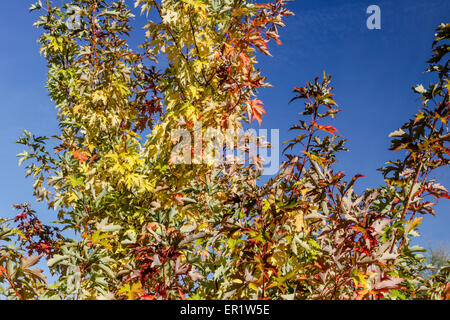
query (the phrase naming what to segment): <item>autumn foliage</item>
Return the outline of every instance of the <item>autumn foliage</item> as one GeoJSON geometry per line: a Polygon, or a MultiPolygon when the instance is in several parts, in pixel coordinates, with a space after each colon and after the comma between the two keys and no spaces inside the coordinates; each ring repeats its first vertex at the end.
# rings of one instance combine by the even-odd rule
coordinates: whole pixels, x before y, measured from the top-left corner
{"type": "MultiPolygon", "coordinates": [[[[26,164],[26,176],[32,176],[35,196],[55,212],[56,227],[43,225],[28,204],[16,205],[18,216],[12,220],[0,219],[0,296],[10,299],[406,299],[449,299],[449,267],[434,271],[431,277],[423,276],[427,267],[422,248],[411,245],[424,214],[435,214],[432,207],[441,199],[450,199],[446,188],[430,177],[433,170],[448,166],[450,153],[448,125],[450,107],[447,53],[450,23],[438,27],[428,71],[436,75],[437,82],[426,88],[421,85],[414,88],[422,102],[417,114],[392,134],[392,149],[399,158],[380,169],[385,178],[385,185],[356,194],[353,188],[362,174],[349,178],[334,169],[337,153],[345,151],[344,140],[331,121],[341,111],[334,99],[331,77],[325,74],[295,89],[291,103],[302,110],[302,117],[291,128],[297,137],[284,143],[284,161],[277,175],[264,184],[260,180],[262,170],[259,160],[250,164],[222,162],[175,163],[172,153],[174,145],[172,131],[181,128],[193,131],[197,122],[202,121],[201,133],[213,126],[226,136],[230,129],[243,129],[245,123],[262,122],[266,113],[263,102],[257,98],[257,89],[268,85],[257,67],[256,52],[269,55],[269,44],[281,44],[277,31],[292,14],[282,0],[262,4],[251,1],[219,0],[136,0],[135,7],[148,16],[145,37],[136,51],[128,45],[133,14],[124,1],[74,0],[58,6],[56,1],[38,2],[30,8],[42,12],[36,24],[43,31],[39,41],[49,69],[47,87],[58,112],[59,133],[50,139],[33,135],[26,130],[18,142],[26,147],[19,160],[26,164]],[[43,259],[57,280],[49,284],[42,270],[33,267],[43,259]]],[[[198,151],[188,155],[194,159],[211,146],[201,143],[198,151]]]]}

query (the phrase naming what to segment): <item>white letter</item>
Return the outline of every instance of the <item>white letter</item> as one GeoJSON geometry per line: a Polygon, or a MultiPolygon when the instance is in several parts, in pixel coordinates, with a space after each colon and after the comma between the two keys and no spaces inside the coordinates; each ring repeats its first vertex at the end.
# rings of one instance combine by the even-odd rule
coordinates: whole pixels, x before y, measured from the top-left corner
{"type": "Polygon", "coordinates": [[[169,164],[191,164],[191,136],[189,132],[185,129],[177,129],[172,131],[171,138],[173,143],[177,143],[173,149],[170,157],[169,164]],[[182,156],[180,155],[180,151],[182,152],[182,156]],[[178,143],[179,138],[182,138],[178,143]]]}
{"type": "Polygon", "coordinates": [[[229,312],[229,305],[225,305],[225,314],[227,315],[231,314],[229,312]]]}
{"type": "MultiPolygon", "coordinates": [[[[260,145],[259,150],[260,155],[264,162],[270,166],[268,167],[264,166],[264,170],[263,175],[273,175],[277,173],[279,169],[280,164],[279,153],[279,129],[271,129],[271,139],[270,146],[260,145]],[[268,153],[268,149],[271,149],[271,153],[269,157],[268,153]]],[[[259,134],[261,139],[267,138],[267,129],[260,129],[259,134]]],[[[269,141],[264,141],[266,142],[265,145],[269,141]]]]}
{"type": "Polygon", "coordinates": [[[372,15],[368,17],[366,24],[368,29],[372,30],[375,29],[381,29],[381,10],[379,6],[377,5],[372,5],[368,7],[366,13],[372,15]]]}
{"type": "Polygon", "coordinates": [[[204,138],[205,144],[205,149],[203,155],[204,163],[211,165],[217,166],[223,162],[223,150],[224,138],[222,134],[219,129],[209,128],[206,131],[204,138]]]}
{"type": "Polygon", "coordinates": [[[196,164],[202,164],[202,152],[203,148],[202,129],[202,122],[197,120],[194,124],[194,156],[193,163],[196,164]]]}
{"type": "Polygon", "coordinates": [[[269,315],[270,314],[269,309],[269,305],[264,305],[264,313],[265,315],[269,315]]]}

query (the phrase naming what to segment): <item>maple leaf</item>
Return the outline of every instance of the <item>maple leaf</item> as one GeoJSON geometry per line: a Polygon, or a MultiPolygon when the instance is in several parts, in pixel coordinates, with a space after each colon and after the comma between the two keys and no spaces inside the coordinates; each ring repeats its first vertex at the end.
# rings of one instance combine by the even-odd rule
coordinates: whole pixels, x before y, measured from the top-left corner
{"type": "Polygon", "coordinates": [[[250,59],[246,53],[243,52],[239,54],[239,57],[241,61],[242,65],[244,69],[248,68],[248,67],[250,64],[250,59]]]}
{"type": "Polygon", "coordinates": [[[334,136],[336,136],[337,135],[334,133],[339,133],[339,131],[334,127],[330,125],[320,125],[313,121],[313,127],[317,127],[320,130],[325,131],[330,133],[334,136]]]}
{"type": "Polygon", "coordinates": [[[119,289],[118,294],[124,294],[127,296],[127,300],[134,300],[140,296],[145,300],[152,300],[150,299],[152,298],[145,294],[145,290],[142,288],[141,283],[133,283],[131,286],[128,282],[119,289]]]}
{"type": "Polygon", "coordinates": [[[78,159],[80,164],[85,162],[89,159],[86,153],[77,151],[75,151],[73,155],[75,159],[78,159]]]}
{"type": "Polygon", "coordinates": [[[259,51],[260,51],[265,54],[269,56],[271,56],[270,51],[269,53],[267,42],[262,38],[260,37],[252,40],[253,43],[259,51]]]}
{"type": "Polygon", "coordinates": [[[262,122],[262,120],[261,118],[263,114],[267,114],[265,110],[264,111],[263,102],[260,100],[258,100],[254,99],[256,100],[251,100],[248,105],[248,109],[249,119],[250,117],[252,122],[253,121],[256,119],[258,122],[260,126],[262,122]]]}

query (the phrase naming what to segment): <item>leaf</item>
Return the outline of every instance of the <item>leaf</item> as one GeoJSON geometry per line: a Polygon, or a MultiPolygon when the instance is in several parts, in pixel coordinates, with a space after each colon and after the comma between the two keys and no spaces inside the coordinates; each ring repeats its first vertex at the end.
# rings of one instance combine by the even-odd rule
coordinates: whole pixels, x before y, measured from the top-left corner
{"type": "Polygon", "coordinates": [[[195,282],[205,279],[203,278],[205,277],[196,270],[194,269],[188,272],[188,274],[189,278],[193,281],[195,282]]]}
{"type": "Polygon", "coordinates": [[[57,254],[52,257],[54,258],[49,259],[47,263],[48,267],[52,267],[60,262],[69,258],[69,256],[65,255],[57,255],[57,254]]]}
{"type": "Polygon", "coordinates": [[[421,217],[417,217],[412,220],[413,221],[408,222],[406,226],[405,225],[406,231],[407,233],[412,230],[419,226],[423,218],[421,217]]]}
{"type": "Polygon", "coordinates": [[[160,261],[158,253],[157,255],[156,253],[153,257],[153,261],[151,265],[152,268],[158,267],[162,265],[161,261],[160,261]]]}
{"type": "Polygon", "coordinates": [[[375,288],[379,290],[382,289],[396,289],[400,288],[399,284],[403,282],[405,280],[401,278],[392,278],[388,280],[384,280],[380,282],[375,285],[375,288]]]}
{"type": "Polygon", "coordinates": [[[47,279],[45,275],[43,274],[43,270],[38,268],[32,268],[34,269],[29,269],[26,271],[32,274],[41,280],[45,283],[47,283],[47,279]]]}
{"type": "Polygon", "coordinates": [[[415,88],[414,86],[413,89],[416,93],[422,94],[426,94],[427,92],[427,91],[421,83],[419,86],[418,84],[415,88]]]}
{"type": "Polygon", "coordinates": [[[102,102],[102,104],[106,106],[107,102],[107,97],[103,91],[99,90],[98,90],[94,92],[92,96],[92,102],[95,103],[102,102]]]}
{"type": "Polygon", "coordinates": [[[335,136],[337,135],[335,134],[340,132],[334,127],[330,125],[320,125],[313,121],[313,127],[316,127],[320,130],[325,131],[332,134],[334,136],[335,136]]]}
{"type": "Polygon", "coordinates": [[[73,176],[69,176],[68,178],[72,186],[73,187],[82,186],[84,187],[85,185],[83,179],[81,177],[77,178],[73,176]]]}
{"type": "Polygon", "coordinates": [[[294,300],[295,296],[295,293],[291,293],[293,294],[285,294],[281,295],[282,298],[286,300],[294,300]]]}
{"type": "Polygon", "coordinates": [[[120,288],[117,293],[120,295],[121,294],[126,294],[128,300],[136,300],[139,296],[144,294],[145,292],[140,283],[141,282],[137,282],[130,285],[130,283],[127,283],[120,288]]]}
{"type": "Polygon", "coordinates": [[[175,275],[183,275],[187,273],[189,271],[190,267],[189,265],[181,263],[181,258],[180,256],[176,259],[175,264],[175,271],[174,269],[175,275]]]}
{"type": "Polygon", "coordinates": [[[260,126],[262,122],[262,115],[267,113],[266,112],[263,106],[263,102],[260,100],[255,99],[248,102],[248,109],[247,111],[250,119],[253,121],[256,119],[258,122],[260,126]]]}
{"type": "Polygon", "coordinates": [[[295,220],[296,231],[298,232],[302,232],[307,230],[308,229],[304,219],[303,213],[302,215],[301,213],[296,215],[295,220]]]}
{"type": "Polygon", "coordinates": [[[389,137],[401,137],[405,135],[407,133],[405,132],[404,132],[401,128],[389,134],[389,137]]]}
{"type": "Polygon", "coordinates": [[[97,230],[92,236],[91,238],[92,244],[96,244],[101,245],[108,249],[108,250],[113,251],[112,246],[109,240],[116,238],[116,236],[111,234],[105,233],[103,233],[99,230],[97,230]]]}
{"type": "Polygon", "coordinates": [[[180,228],[180,232],[183,234],[188,234],[197,229],[197,225],[195,224],[187,224],[185,225],[180,228]]]}
{"type": "Polygon", "coordinates": [[[252,275],[248,269],[245,269],[245,272],[244,277],[246,282],[253,282],[257,280],[257,278],[252,275]]]}
{"type": "Polygon", "coordinates": [[[33,266],[38,263],[41,257],[39,256],[31,256],[27,258],[22,258],[21,261],[21,267],[25,269],[29,268],[29,267],[33,266]]]}
{"type": "Polygon", "coordinates": [[[108,266],[104,264],[99,264],[98,267],[104,271],[105,271],[108,276],[112,279],[116,278],[115,277],[115,274],[112,269],[108,266]]]}
{"type": "Polygon", "coordinates": [[[89,159],[87,154],[85,152],[79,151],[75,151],[73,155],[74,158],[79,160],[79,162],[80,164],[85,162],[89,159]]]}
{"type": "Polygon", "coordinates": [[[6,264],[6,266],[7,276],[11,278],[13,275],[15,271],[14,268],[13,262],[10,260],[8,260],[6,264]]]}
{"type": "Polygon", "coordinates": [[[100,223],[97,223],[97,228],[102,232],[116,232],[122,229],[122,227],[118,225],[115,225],[111,223],[108,223],[108,218],[104,218],[100,223]]]}

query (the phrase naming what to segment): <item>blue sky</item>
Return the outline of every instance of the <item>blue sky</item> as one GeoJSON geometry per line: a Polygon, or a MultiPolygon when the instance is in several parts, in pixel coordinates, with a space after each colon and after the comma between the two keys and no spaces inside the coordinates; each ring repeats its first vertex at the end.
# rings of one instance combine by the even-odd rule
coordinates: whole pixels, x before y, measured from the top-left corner
{"type": "MultiPolygon", "coordinates": [[[[295,122],[302,107],[299,103],[288,104],[294,86],[299,86],[325,71],[332,75],[336,101],[343,110],[334,124],[348,141],[349,152],[340,155],[338,168],[345,171],[348,175],[363,174],[367,177],[359,180],[359,191],[369,187],[375,187],[383,183],[382,175],[375,170],[387,161],[399,157],[388,150],[390,142],[387,136],[415,114],[419,105],[417,97],[410,89],[414,84],[432,82],[429,75],[423,73],[431,52],[434,30],[440,22],[448,22],[450,4],[449,0],[402,0],[378,1],[322,0],[308,1],[298,0],[288,5],[296,15],[287,19],[287,27],[281,31],[283,46],[272,47],[273,57],[259,57],[260,67],[274,87],[262,90],[259,97],[264,102],[268,114],[264,119],[262,128],[279,128],[282,142],[289,139],[287,128],[295,122]],[[370,30],[366,29],[367,7],[373,3],[381,7],[382,30],[370,30]]],[[[30,0],[16,0],[4,3],[0,15],[0,104],[1,108],[0,127],[1,150],[0,165],[3,182],[0,192],[0,217],[13,215],[12,204],[27,201],[33,204],[32,181],[24,179],[24,169],[18,167],[15,155],[23,150],[13,143],[24,128],[38,135],[52,135],[57,132],[56,111],[45,90],[46,72],[45,60],[39,55],[39,46],[36,41],[39,36],[39,31],[32,25],[37,15],[28,13],[30,0]]],[[[450,201],[442,201],[437,208],[437,217],[425,216],[421,229],[423,237],[419,242],[426,245],[430,242],[449,241],[450,201]]],[[[35,206],[44,221],[51,221],[54,215],[41,204],[35,206]]],[[[440,182],[450,189],[450,171],[446,168],[439,171],[440,182]]],[[[137,18],[136,27],[142,26],[143,18],[137,18]]]]}

